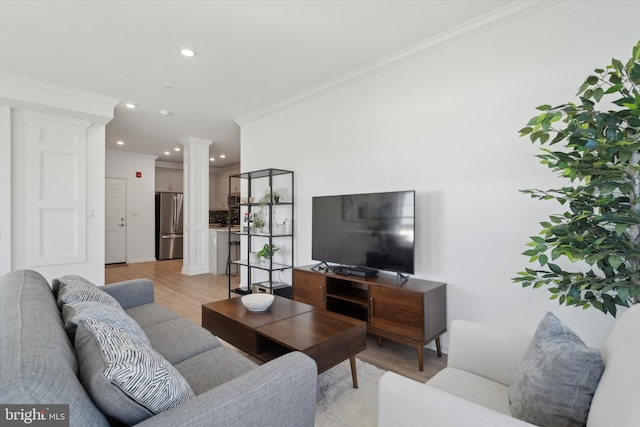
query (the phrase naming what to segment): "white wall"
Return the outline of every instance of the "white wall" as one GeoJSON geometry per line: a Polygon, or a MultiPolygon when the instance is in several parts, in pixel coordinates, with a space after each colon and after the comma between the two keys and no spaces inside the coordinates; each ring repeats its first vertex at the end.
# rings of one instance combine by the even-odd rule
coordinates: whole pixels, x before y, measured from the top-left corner
{"type": "MultiPolygon", "coordinates": [[[[538,152],[527,140],[518,138],[518,132],[535,113],[534,106],[571,100],[590,70],[607,64],[611,57],[627,59],[638,37],[639,2],[592,2],[583,10],[574,2],[564,2],[433,51],[421,57],[262,118],[242,122],[242,171],[273,167],[296,171],[296,265],[311,264],[311,196],[411,189],[417,190],[416,277],[447,282],[448,320],[469,319],[531,333],[545,313],[551,310],[574,329],[589,345],[600,346],[614,321],[595,310],[559,307],[546,290],[523,289],[510,280],[528,264],[523,254],[528,237],[539,232],[539,223],[558,207],[532,200],[517,190],[528,188],[550,188],[560,182],[532,156],[538,152]]],[[[443,344],[446,350],[448,338],[445,334],[443,344]]]]}
{"type": "Polygon", "coordinates": [[[107,178],[121,178],[126,180],[126,208],[127,222],[126,259],[128,263],[155,261],[155,235],[154,231],[155,223],[155,160],[157,156],[139,154],[116,151],[107,151],[105,173],[107,178]],[[142,172],[142,178],[136,178],[136,172],[142,172]]]}

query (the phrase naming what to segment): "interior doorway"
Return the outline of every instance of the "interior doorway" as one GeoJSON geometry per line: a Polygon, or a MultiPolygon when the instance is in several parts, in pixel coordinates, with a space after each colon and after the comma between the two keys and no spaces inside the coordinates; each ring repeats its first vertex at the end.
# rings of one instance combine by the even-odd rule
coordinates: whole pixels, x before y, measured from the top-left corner
{"type": "Polygon", "coordinates": [[[105,264],[126,263],[126,180],[121,178],[106,178],[105,199],[105,230],[106,234],[105,239],[105,264]]]}

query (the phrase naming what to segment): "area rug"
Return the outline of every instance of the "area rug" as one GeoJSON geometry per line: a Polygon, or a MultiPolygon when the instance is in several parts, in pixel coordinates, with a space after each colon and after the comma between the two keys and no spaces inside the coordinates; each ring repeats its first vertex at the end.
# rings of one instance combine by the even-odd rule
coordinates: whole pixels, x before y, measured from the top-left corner
{"type": "Polygon", "coordinates": [[[357,375],[359,388],[353,389],[350,365],[348,360],[334,367],[318,376],[318,397],[315,421],[315,427],[375,427],[377,423],[377,413],[378,381],[385,371],[356,358],[357,375]]]}

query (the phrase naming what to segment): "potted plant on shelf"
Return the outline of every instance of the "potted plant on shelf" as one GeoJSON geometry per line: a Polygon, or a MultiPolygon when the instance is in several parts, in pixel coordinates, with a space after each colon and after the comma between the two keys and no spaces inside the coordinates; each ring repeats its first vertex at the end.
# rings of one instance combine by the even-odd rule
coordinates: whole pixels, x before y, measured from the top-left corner
{"type": "Polygon", "coordinates": [[[273,256],[280,248],[272,244],[267,244],[265,243],[261,250],[258,252],[258,256],[260,257],[263,262],[265,262],[271,258],[273,257],[273,256]]]}
{"type": "Polygon", "coordinates": [[[640,40],[632,50],[632,56],[626,63],[613,59],[611,64],[595,70],[584,82],[578,91],[580,101],[557,106],[543,105],[537,108],[541,113],[530,120],[526,127],[520,130],[521,136],[528,135],[532,143],[539,142],[542,146],[541,163],[571,182],[567,186],[547,190],[529,189],[522,192],[540,200],[554,200],[568,209],[565,213],[550,215],[549,221],[541,222],[543,228],[538,236],[532,236],[524,255],[529,257],[530,262],[539,264],[538,268],[527,268],[512,280],[524,287],[531,286],[536,289],[545,285],[560,304],[585,308],[592,307],[615,317],[618,306],[628,306],[640,302],[640,40]],[[572,269],[569,263],[556,263],[556,259],[563,257],[576,264],[572,269]]]}
{"type": "Polygon", "coordinates": [[[273,204],[275,204],[279,203],[281,197],[279,193],[276,191],[271,191],[271,195],[269,192],[265,193],[263,197],[261,198],[259,203],[262,205],[267,204],[270,202],[273,204]]]}
{"type": "Polygon", "coordinates": [[[266,224],[266,223],[262,215],[255,215],[253,221],[253,226],[256,230],[257,233],[262,233],[263,229],[266,224]]]}

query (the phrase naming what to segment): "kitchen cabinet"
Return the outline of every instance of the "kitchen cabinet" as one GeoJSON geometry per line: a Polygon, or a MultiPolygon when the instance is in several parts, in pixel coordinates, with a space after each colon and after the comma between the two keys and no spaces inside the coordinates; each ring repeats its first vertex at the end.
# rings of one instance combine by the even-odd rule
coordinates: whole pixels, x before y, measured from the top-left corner
{"type": "Polygon", "coordinates": [[[216,175],[215,180],[215,209],[221,210],[228,208],[228,178],[225,177],[225,175],[216,175]]]}
{"type": "Polygon", "coordinates": [[[155,175],[155,186],[156,192],[183,192],[183,171],[172,171],[156,170],[155,175]]]}
{"type": "Polygon", "coordinates": [[[223,209],[228,209],[228,200],[229,190],[233,193],[240,193],[240,180],[232,175],[239,174],[239,171],[230,171],[232,172],[223,173],[216,175],[214,179],[215,192],[214,197],[214,209],[220,210],[223,209]]]}

